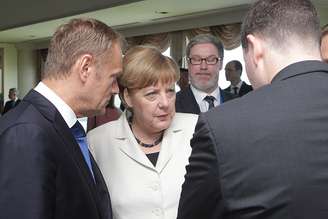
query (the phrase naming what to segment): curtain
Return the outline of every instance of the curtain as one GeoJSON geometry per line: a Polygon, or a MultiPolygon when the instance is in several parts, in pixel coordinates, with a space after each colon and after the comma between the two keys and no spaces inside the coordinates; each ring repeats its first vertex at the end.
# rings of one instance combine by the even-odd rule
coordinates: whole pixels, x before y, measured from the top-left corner
{"type": "Polygon", "coordinates": [[[188,39],[189,40],[199,34],[211,34],[219,38],[223,45],[226,50],[231,50],[238,47],[240,44],[240,39],[241,23],[237,23],[233,24],[230,24],[214,26],[198,28],[193,29],[184,31],[188,39]]]}
{"type": "Polygon", "coordinates": [[[215,26],[210,27],[211,33],[219,38],[223,44],[225,49],[227,50],[231,50],[237,48],[239,45],[240,47],[240,38],[241,24],[239,23],[235,23],[237,24],[231,24],[215,26]]]}
{"type": "Polygon", "coordinates": [[[166,51],[170,44],[171,39],[170,38],[170,34],[168,33],[158,33],[160,34],[155,34],[149,35],[139,36],[127,38],[128,48],[131,47],[139,45],[151,45],[156,47],[162,52],[166,51]]]}

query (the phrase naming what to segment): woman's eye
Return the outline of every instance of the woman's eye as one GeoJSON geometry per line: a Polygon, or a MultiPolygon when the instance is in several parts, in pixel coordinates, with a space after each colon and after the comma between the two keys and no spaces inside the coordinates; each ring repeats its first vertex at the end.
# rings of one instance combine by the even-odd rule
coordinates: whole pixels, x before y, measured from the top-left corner
{"type": "Polygon", "coordinates": [[[173,97],[175,94],[175,89],[173,88],[174,89],[169,89],[167,92],[167,93],[169,97],[173,97]]]}
{"type": "Polygon", "coordinates": [[[155,100],[157,95],[156,92],[152,92],[148,93],[145,95],[147,99],[151,100],[155,100]]]}

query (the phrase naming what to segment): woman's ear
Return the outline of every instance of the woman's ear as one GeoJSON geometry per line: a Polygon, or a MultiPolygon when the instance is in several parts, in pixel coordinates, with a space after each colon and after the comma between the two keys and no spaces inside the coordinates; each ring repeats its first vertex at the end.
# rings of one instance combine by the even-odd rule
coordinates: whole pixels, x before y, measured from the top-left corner
{"type": "Polygon", "coordinates": [[[127,108],[132,108],[133,106],[130,95],[130,93],[129,93],[127,88],[124,88],[123,95],[123,100],[126,105],[127,108]]]}

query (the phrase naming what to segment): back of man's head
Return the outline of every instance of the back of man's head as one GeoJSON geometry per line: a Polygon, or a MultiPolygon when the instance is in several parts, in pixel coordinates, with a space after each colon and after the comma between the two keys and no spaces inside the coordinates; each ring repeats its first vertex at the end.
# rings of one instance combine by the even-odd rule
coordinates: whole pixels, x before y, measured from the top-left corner
{"type": "Polygon", "coordinates": [[[242,26],[241,39],[243,48],[247,51],[248,47],[247,35],[252,34],[261,37],[270,42],[272,48],[287,52],[291,44],[302,46],[309,49],[313,48],[319,50],[320,34],[320,26],[318,17],[314,6],[310,0],[260,0],[255,3],[247,14],[242,26]]]}

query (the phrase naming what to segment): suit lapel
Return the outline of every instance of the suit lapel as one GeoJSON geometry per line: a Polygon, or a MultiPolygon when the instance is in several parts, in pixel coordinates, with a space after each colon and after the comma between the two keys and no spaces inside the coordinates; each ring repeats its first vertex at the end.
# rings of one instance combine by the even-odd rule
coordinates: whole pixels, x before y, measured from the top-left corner
{"type": "Polygon", "coordinates": [[[184,96],[186,96],[182,98],[185,99],[186,103],[185,105],[186,109],[190,110],[193,113],[198,114],[200,113],[200,109],[198,104],[192,91],[190,87],[190,84],[188,88],[187,88],[184,96]]]}
{"type": "Polygon", "coordinates": [[[93,198],[95,202],[99,212],[102,212],[99,205],[100,201],[99,195],[97,191],[95,182],[89,169],[85,161],[82,153],[79,146],[69,128],[63,118],[53,104],[47,100],[47,99],[37,92],[32,90],[25,96],[24,100],[30,103],[35,106],[44,117],[51,122],[54,128],[65,145],[65,149],[69,155],[70,155],[77,167],[78,171],[82,171],[81,172],[82,177],[88,185],[90,190],[90,193],[93,198]]]}
{"type": "Polygon", "coordinates": [[[97,197],[96,195],[99,205],[99,207],[97,207],[102,209],[98,212],[101,212],[102,216],[101,218],[107,219],[111,219],[112,217],[112,211],[111,202],[107,187],[104,179],[98,166],[91,153],[90,152],[90,157],[93,171],[96,183],[97,195],[97,197]]]}
{"type": "Polygon", "coordinates": [[[120,150],[132,159],[144,166],[153,169],[155,169],[151,162],[149,160],[144,153],[140,148],[134,137],[132,132],[128,124],[126,116],[126,112],[124,112],[122,116],[121,116],[118,121],[122,124],[118,127],[122,127],[115,133],[116,138],[121,142],[120,145],[120,150]]]}
{"type": "Polygon", "coordinates": [[[170,126],[165,132],[164,134],[163,141],[161,145],[161,149],[157,163],[156,168],[156,169],[159,173],[162,172],[172,158],[174,154],[174,153],[178,153],[174,150],[180,146],[178,145],[183,137],[182,125],[186,125],[184,124],[179,124],[176,122],[176,118],[174,117],[170,126]]]}

